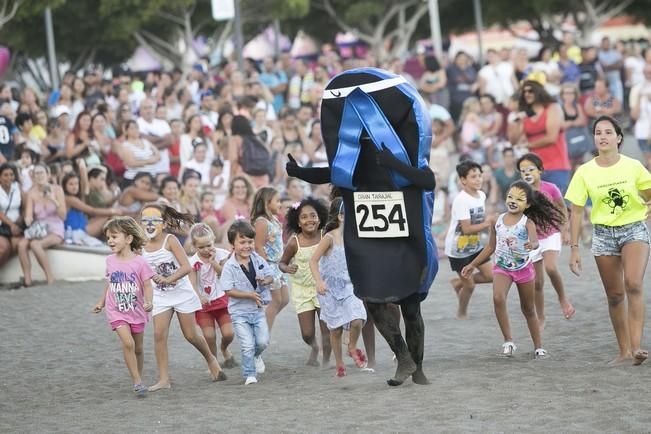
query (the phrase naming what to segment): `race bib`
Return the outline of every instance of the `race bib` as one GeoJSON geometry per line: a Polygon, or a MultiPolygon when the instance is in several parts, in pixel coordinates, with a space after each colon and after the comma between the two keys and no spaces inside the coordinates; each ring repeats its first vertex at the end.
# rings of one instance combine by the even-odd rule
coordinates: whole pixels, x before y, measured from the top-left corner
{"type": "Polygon", "coordinates": [[[357,233],[360,238],[390,238],[409,237],[409,232],[408,225],[406,216],[403,192],[397,191],[391,192],[354,192],[354,209],[356,221],[357,233]]]}

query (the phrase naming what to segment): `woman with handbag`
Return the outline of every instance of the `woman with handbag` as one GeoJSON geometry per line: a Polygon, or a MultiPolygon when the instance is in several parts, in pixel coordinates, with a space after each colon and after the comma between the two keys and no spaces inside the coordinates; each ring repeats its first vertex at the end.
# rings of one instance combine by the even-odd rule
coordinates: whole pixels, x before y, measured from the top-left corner
{"type": "Polygon", "coordinates": [[[0,266],[5,264],[17,250],[19,241],[22,239],[22,205],[24,202],[20,185],[18,181],[17,171],[16,167],[8,163],[3,163],[0,167],[0,266]]]}
{"type": "Polygon", "coordinates": [[[584,161],[585,154],[593,148],[591,136],[587,126],[588,120],[579,101],[579,91],[576,85],[572,83],[565,83],[562,87],[560,92],[561,100],[561,105],[564,116],[563,128],[565,132],[568,154],[572,168],[573,173],[584,161]]]}
{"type": "Polygon", "coordinates": [[[64,219],[66,215],[66,206],[63,190],[60,186],[49,183],[49,170],[46,165],[39,163],[34,166],[32,177],[34,185],[26,195],[25,214],[25,237],[18,242],[18,253],[24,276],[24,284],[27,288],[32,284],[30,250],[33,252],[46,277],[47,283],[52,284],[55,280],[47,257],[46,250],[56,245],[62,244],[64,239],[64,219]]]}

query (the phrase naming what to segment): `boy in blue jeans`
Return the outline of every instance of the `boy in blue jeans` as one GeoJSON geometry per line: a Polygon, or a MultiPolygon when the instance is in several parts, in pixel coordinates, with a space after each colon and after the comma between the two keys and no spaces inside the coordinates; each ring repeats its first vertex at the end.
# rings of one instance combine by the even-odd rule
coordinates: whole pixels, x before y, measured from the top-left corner
{"type": "Polygon", "coordinates": [[[230,227],[227,234],[228,239],[233,248],[233,254],[224,265],[220,280],[223,288],[229,297],[228,307],[235,335],[238,339],[241,350],[241,364],[245,385],[257,383],[256,375],[264,373],[265,367],[261,354],[269,343],[269,333],[264,308],[271,300],[269,286],[273,280],[273,273],[266,261],[255,252],[255,231],[251,224],[243,220],[237,220],[230,227]]]}

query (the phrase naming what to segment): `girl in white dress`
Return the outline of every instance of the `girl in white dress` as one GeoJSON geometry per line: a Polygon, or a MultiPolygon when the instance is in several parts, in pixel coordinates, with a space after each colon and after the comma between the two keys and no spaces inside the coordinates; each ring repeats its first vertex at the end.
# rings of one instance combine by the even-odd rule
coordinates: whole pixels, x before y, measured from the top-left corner
{"type": "Polygon", "coordinates": [[[190,263],[179,241],[173,234],[165,233],[164,230],[173,231],[178,230],[184,223],[192,224],[192,216],[180,213],[171,207],[158,203],[145,205],[141,212],[141,224],[149,240],[143,250],[142,254],[154,272],[153,320],[154,324],[155,353],[159,372],[159,382],[150,387],[149,391],[171,388],[169,376],[167,342],[171,320],[175,311],[184,336],[204,357],[210,370],[212,381],[224,381],[226,377],[214,355],[212,354],[204,337],[196,332],[195,313],[202,307],[199,295],[191,283],[188,276],[191,270],[190,263]]]}

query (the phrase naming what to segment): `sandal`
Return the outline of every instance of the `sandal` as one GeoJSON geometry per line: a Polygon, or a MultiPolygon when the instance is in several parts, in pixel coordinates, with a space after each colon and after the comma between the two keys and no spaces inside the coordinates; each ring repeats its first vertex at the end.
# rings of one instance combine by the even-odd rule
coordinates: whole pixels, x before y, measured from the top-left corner
{"type": "Polygon", "coordinates": [[[368,363],[365,355],[361,349],[356,349],[353,351],[349,351],[349,356],[354,360],[357,367],[361,369],[366,367],[368,363]]]}
{"type": "Polygon", "coordinates": [[[346,376],[345,367],[343,366],[339,366],[336,368],[336,372],[335,376],[339,378],[346,376]]]}

